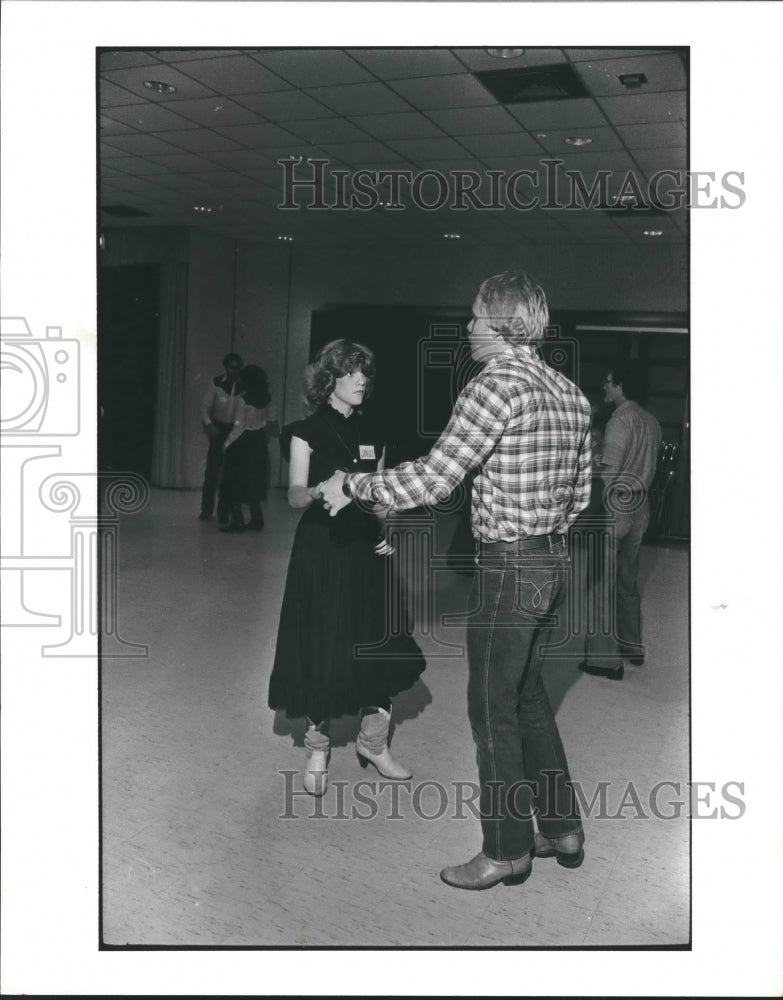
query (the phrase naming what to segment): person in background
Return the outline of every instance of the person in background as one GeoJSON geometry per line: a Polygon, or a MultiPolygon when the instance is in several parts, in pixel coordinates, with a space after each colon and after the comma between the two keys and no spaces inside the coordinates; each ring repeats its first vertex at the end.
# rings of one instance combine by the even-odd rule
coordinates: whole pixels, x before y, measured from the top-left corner
{"type": "Polygon", "coordinates": [[[559,864],[573,869],[582,863],[584,839],[563,745],[542,679],[546,645],[565,606],[570,568],[566,534],[588,502],[590,491],[590,405],[576,386],[542,360],[535,344],[544,337],[549,311],[543,289],[523,271],[508,271],[483,281],[473,305],[473,318],[468,327],[473,358],[485,366],[458,395],[448,426],[427,456],[372,475],[337,472],[319,488],[333,515],[354,499],[402,510],[431,503],[448,495],[474,469],[471,527],[477,542],[476,566],[467,621],[468,711],[478,758],[483,849],[468,863],[442,869],[441,879],[451,886],[472,891],[523,883],[531,873],[533,856],[556,857],[559,864]]]}
{"type": "Polygon", "coordinates": [[[606,427],[598,470],[605,483],[605,508],[610,521],[608,564],[604,566],[594,563],[589,569],[588,587],[593,593],[606,595],[609,601],[609,622],[616,621],[616,636],[608,628],[598,628],[586,634],[585,659],[578,666],[582,672],[621,681],[624,675],[623,657],[636,667],[644,664],[645,653],[641,640],[641,606],[638,579],[639,551],[650,517],[648,493],[655,473],[662,436],[659,421],[637,402],[640,391],[639,367],[630,362],[617,362],[607,374],[603,384],[605,402],[613,404],[615,409],[606,427]],[[606,587],[606,573],[611,576],[606,587]]]}
{"type": "MultiPolygon", "coordinates": [[[[200,520],[207,520],[212,516],[223,462],[223,446],[234,425],[241,386],[239,379],[243,364],[240,354],[231,352],[223,358],[224,375],[215,375],[203,398],[200,411],[201,424],[209,440],[201,499],[200,520]]],[[[228,524],[228,513],[218,508],[218,524],[228,524]]]]}
{"type": "Polygon", "coordinates": [[[407,629],[400,634],[388,635],[389,623],[395,619],[395,610],[388,602],[386,561],[395,551],[385,538],[385,518],[354,506],[333,520],[316,497],[314,486],[341,468],[371,473],[384,467],[384,443],[361,409],[371,390],[375,373],[374,355],[368,348],[341,338],[324,346],[306,372],[305,393],[312,415],[283,429],[280,447],[290,447],[289,504],[304,511],[295,533],[281,609],[274,664],[269,686],[268,706],[293,718],[306,717],[304,786],[307,792],[320,797],[326,789],[330,742],[327,730],[329,719],[363,713],[355,747],[361,766],[371,762],[384,779],[408,780],[411,771],[392,757],[388,746],[392,697],[413,685],[426,667],[421,652],[407,629]],[[363,646],[383,644],[376,657],[363,646]]]}
{"type": "Polygon", "coordinates": [[[262,531],[264,523],[261,501],[266,499],[269,479],[269,457],[266,430],[271,404],[271,399],[266,372],[258,366],[248,365],[241,370],[242,392],[238,399],[235,422],[222,448],[225,454],[220,484],[218,507],[228,515],[228,523],[220,526],[222,531],[239,532],[247,528],[254,531],[262,531]],[[242,503],[248,503],[250,519],[246,526],[242,510],[242,503]]]}

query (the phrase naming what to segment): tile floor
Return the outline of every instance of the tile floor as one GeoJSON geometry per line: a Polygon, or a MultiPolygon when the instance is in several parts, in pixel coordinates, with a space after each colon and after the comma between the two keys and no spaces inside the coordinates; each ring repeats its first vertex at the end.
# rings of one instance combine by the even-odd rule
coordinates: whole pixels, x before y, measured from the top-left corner
{"type": "MultiPolygon", "coordinates": [[[[329,792],[320,802],[301,793],[302,725],[274,715],[265,704],[288,554],[297,517],[277,490],[267,504],[267,529],[259,535],[221,535],[214,522],[198,522],[196,492],[153,490],[147,509],[122,521],[120,532],[119,636],[148,645],[147,658],[106,658],[102,668],[103,940],[107,945],[528,947],[677,946],[689,941],[689,829],[687,817],[656,818],[649,807],[658,783],[688,781],[688,554],[680,548],[644,548],[642,562],[647,666],[628,668],[621,684],[577,672],[576,642],[547,667],[547,684],[576,782],[594,806],[585,820],[587,856],[577,872],[540,859],[526,885],[471,894],[448,888],[437,878],[440,867],[469,859],[480,848],[480,827],[467,802],[476,773],[472,740],[465,710],[466,664],[463,656],[431,656],[421,682],[395,700],[394,753],[416,771],[412,784],[394,788],[359,767],[352,747],[359,721],[349,717],[333,724],[329,792]]],[[[436,615],[460,610],[467,591],[467,579],[448,572],[437,574],[436,615]]],[[[438,639],[460,642],[460,630],[434,630],[420,640],[431,653],[442,652],[438,639]]],[[[657,813],[676,814],[676,789],[660,788],[657,813]]],[[[454,521],[439,520],[434,553],[444,552],[454,521]]]]}

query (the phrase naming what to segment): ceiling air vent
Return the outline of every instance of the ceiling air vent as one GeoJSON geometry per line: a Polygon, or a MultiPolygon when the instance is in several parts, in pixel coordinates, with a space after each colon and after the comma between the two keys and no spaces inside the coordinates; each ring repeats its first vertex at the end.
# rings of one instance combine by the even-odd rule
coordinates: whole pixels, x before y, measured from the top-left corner
{"type": "Polygon", "coordinates": [[[493,95],[503,104],[514,104],[588,97],[589,93],[575,71],[569,64],[564,63],[550,66],[540,66],[525,68],[515,68],[477,72],[475,75],[493,95]]]}
{"type": "Polygon", "coordinates": [[[101,211],[107,214],[125,218],[134,217],[151,217],[151,213],[137,209],[127,205],[116,204],[102,206],[101,211]]]}

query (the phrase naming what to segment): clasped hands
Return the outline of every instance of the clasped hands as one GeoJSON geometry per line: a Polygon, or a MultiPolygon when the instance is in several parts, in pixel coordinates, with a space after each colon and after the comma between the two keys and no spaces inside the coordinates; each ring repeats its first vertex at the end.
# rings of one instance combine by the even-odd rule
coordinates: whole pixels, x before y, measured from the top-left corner
{"type": "MultiPolygon", "coordinates": [[[[351,502],[351,498],[345,495],[342,489],[345,473],[338,470],[331,477],[311,489],[311,493],[314,498],[321,499],[325,507],[332,517],[351,502]]],[[[385,538],[381,538],[373,550],[379,555],[390,555],[395,551],[385,538]]],[[[377,507],[374,512],[382,524],[388,512],[387,508],[377,507]]]]}

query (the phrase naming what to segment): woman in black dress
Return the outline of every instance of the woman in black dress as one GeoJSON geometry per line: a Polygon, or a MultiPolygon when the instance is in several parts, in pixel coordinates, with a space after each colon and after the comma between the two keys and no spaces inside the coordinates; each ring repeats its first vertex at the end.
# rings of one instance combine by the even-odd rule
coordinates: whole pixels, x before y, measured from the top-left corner
{"type": "Polygon", "coordinates": [[[266,499],[269,474],[269,460],[266,427],[271,398],[265,371],[256,365],[247,365],[242,369],[241,378],[243,390],[238,401],[235,423],[223,447],[225,455],[221,477],[219,506],[229,512],[229,522],[220,528],[224,531],[237,532],[246,529],[261,531],[264,524],[261,501],[266,499]],[[242,508],[243,503],[248,503],[250,518],[249,523],[245,523],[242,508]]]}
{"type": "Polygon", "coordinates": [[[313,415],[284,429],[281,441],[284,450],[290,440],[289,504],[306,509],[295,533],[282,606],[274,665],[269,688],[269,707],[293,717],[307,717],[305,788],[312,795],[322,795],[326,789],[329,738],[325,730],[328,719],[363,712],[356,748],[360,763],[372,762],[384,777],[403,781],[411,777],[410,771],[392,758],[387,748],[392,696],[414,684],[426,665],[411,635],[388,635],[386,560],[394,551],[384,538],[384,517],[351,504],[332,519],[321,503],[315,488],[338,469],[374,473],[383,466],[383,443],[360,412],[375,373],[373,352],[359,344],[340,339],[324,346],[306,372],[305,394],[313,415]],[[382,657],[359,647],[381,644],[382,657]]]}

